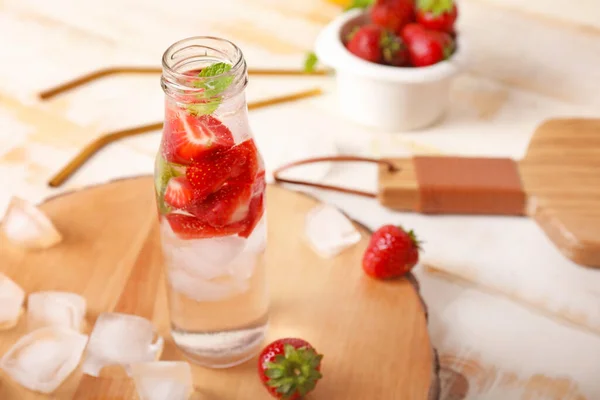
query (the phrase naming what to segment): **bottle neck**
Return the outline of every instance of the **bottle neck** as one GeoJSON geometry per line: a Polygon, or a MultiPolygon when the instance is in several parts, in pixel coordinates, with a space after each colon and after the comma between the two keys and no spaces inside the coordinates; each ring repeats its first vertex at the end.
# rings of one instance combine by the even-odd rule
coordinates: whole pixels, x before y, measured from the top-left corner
{"type": "Polygon", "coordinates": [[[167,102],[176,102],[180,107],[184,107],[194,112],[205,114],[211,114],[220,108],[231,108],[242,101],[245,106],[244,91],[248,81],[246,62],[240,49],[232,43],[223,39],[211,37],[192,37],[175,43],[165,51],[162,61],[163,70],[161,84],[166,96],[167,102]]]}

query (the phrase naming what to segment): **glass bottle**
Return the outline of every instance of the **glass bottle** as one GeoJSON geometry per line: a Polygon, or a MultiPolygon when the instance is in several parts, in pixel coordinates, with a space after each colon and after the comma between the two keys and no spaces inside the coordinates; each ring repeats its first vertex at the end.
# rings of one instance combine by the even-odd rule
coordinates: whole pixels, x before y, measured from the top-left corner
{"type": "Polygon", "coordinates": [[[192,361],[208,367],[223,368],[239,364],[251,358],[260,350],[268,324],[268,292],[266,283],[264,253],[266,244],[265,175],[263,160],[256,146],[249,126],[245,90],[248,81],[246,63],[240,48],[227,40],[211,37],[192,37],[178,42],[169,47],[163,55],[161,84],[165,94],[165,117],[162,139],[155,166],[155,190],[161,229],[161,239],[167,278],[171,331],[175,343],[192,361]]]}

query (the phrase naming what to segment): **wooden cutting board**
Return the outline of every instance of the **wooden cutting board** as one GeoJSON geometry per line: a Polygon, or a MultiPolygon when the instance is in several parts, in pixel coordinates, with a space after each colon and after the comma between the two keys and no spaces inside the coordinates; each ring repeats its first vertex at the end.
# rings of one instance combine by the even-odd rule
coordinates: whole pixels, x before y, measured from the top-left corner
{"type": "MultiPolygon", "coordinates": [[[[471,212],[460,212],[478,214],[527,215],[533,218],[562,253],[577,264],[593,267],[600,267],[600,119],[553,119],[541,124],[534,133],[524,158],[516,163],[516,179],[520,180],[525,201],[502,196],[506,189],[495,174],[478,175],[491,162],[505,164],[513,161],[506,159],[495,159],[455,157],[434,157],[446,160],[450,158],[461,160],[460,178],[447,179],[436,186],[446,193],[461,196],[459,204],[465,204],[472,193],[462,189],[473,186],[475,180],[480,195],[487,196],[487,209],[471,212]],[[515,211],[506,211],[505,206],[508,201],[521,201],[522,207],[512,207],[515,211]]],[[[400,170],[392,172],[381,166],[379,176],[379,200],[385,206],[399,210],[423,212],[423,187],[415,164],[419,158],[391,160],[400,170]]],[[[441,209],[438,213],[445,214],[449,209],[441,209]]]]}
{"type": "MultiPolygon", "coordinates": [[[[268,189],[268,232],[267,267],[271,293],[271,319],[268,340],[289,336],[299,336],[308,340],[324,355],[323,378],[311,398],[333,400],[437,399],[439,393],[436,358],[428,337],[426,315],[414,277],[386,282],[372,280],[362,273],[360,261],[370,233],[357,225],[364,237],[360,243],[329,261],[315,255],[302,238],[305,213],[319,203],[302,194],[271,185],[268,189]]],[[[27,252],[13,246],[0,236],[0,269],[28,292],[53,289],[82,294],[88,301],[88,333],[100,312],[115,311],[135,314],[151,319],[166,340],[162,360],[180,360],[182,356],[170,337],[164,280],[151,176],[117,181],[49,199],[41,207],[52,219],[65,238],[58,246],[42,252],[27,252]]],[[[0,399],[135,399],[133,384],[128,378],[111,370],[99,378],[83,376],[78,369],[51,397],[26,391],[0,371],[0,399]]],[[[213,370],[192,366],[198,398],[214,400],[270,399],[257,378],[255,359],[240,366],[226,370],[213,370]]],[[[0,353],[4,353],[25,331],[25,317],[14,330],[0,332],[0,353]]]]}

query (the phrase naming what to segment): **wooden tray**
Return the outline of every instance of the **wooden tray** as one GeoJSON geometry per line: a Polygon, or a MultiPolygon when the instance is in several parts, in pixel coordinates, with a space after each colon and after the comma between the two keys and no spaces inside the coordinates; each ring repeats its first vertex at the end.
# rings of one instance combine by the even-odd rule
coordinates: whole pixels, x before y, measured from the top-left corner
{"type": "MultiPolygon", "coordinates": [[[[302,239],[304,216],[318,202],[302,194],[271,186],[268,190],[269,243],[267,253],[271,300],[271,320],[268,340],[289,336],[300,336],[310,341],[324,355],[323,378],[311,398],[333,400],[437,399],[440,393],[436,357],[429,340],[425,310],[414,277],[387,282],[374,281],[362,273],[360,261],[369,236],[368,230],[360,227],[364,240],[332,260],[325,260],[314,254],[302,239]]],[[[166,340],[162,360],[177,360],[183,358],[170,338],[164,281],[151,176],[117,181],[53,198],[40,206],[52,219],[65,238],[57,247],[41,252],[27,252],[13,246],[0,236],[0,270],[13,279],[29,293],[41,290],[61,290],[79,293],[88,300],[88,333],[99,313],[112,310],[139,315],[151,319],[166,340]]],[[[132,381],[112,369],[101,378],[82,376],[79,369],[50,397],[27,391],[0,371],[0,399],[135,399],[132,381]]],[[[238,367],[226,370],[211,370],[193,365],[194,384],[204,400],[258,400],[271,398],[258,381],[255,359],[238,367]]],[[[14,330],[0,332],[0,352],[4,353],[25,331],[25,317],[14,330]]]]}

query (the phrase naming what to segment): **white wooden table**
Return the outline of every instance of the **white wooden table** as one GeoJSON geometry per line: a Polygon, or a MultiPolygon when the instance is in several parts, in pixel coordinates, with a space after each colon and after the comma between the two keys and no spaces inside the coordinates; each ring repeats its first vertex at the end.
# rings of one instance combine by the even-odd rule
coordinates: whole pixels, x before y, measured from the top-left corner
{"type": "MultiPolygon", "coordinates": [[[[173,42],[184,37],[209,34],[226,37],[241,46],[251,67],[298,68],[319,31],[340,9],[322,0],[287,1],[275,0],[188,0],[173,2],[130,0],[85,1],[77,0],[0,0],[0,191],[0,216],[13,194],[36,202],[54,193],[122,177],[151,173],[161,132],[124,140],[103,150],[59,189],[49,189],[45,182],[86,143],[104,131],[162,119],[163,100],[157,76],[111,77],[43,103],[36,99],[37,92],[90,70],[121,64],[158,66],[163,51],[173,42]]],[[[460,29],[466,40],[471,61],[467,71],[454,82],[451,109],[443,123],[426,131],[410,133],[378,132],[350,123],[338,115],[332,78],[252,78],[247,97],[253,100],[320,86],[328,93],[322,97],[251,112],[251,123],[270,168],[286,160],[334,151],[369,156],[383,156],[422,153],[443,153],[518,157],[523,154],[533,129],[544,119],[557,116],[597,116],[600,105],[600,6],[596,0],[580,0],[576,6],[566,0],[465,0],[460,3],[460,29]]],[[[439,351],[445,383],[443,398],[459,398],[466,379],[469,383],[469,397],[478,398],[563,400],[600,398],[599,370],[600,338],[531,311],[510,300],[430,275],[418,266],[417,272],[429,310],[432,340],[439,351]]],[[[314,192],[318,196],[335,204],[373,229],[384,223],[403,223],[407,215],[386,211],[374,201],[339,194],[314,192]]],[[[363,166],[337,165],[328,172],[325,181],[374,191],[376,170],[363,166]]]]}

